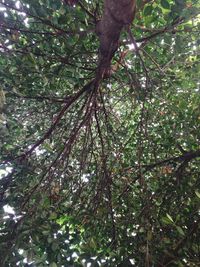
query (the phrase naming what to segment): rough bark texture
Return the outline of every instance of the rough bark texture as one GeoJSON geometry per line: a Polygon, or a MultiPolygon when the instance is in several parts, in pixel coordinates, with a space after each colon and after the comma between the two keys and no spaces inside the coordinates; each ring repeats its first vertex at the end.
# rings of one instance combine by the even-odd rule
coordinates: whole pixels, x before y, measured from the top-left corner
{"type": "Polygon", "coordinates": [[[133,21],[135,13],[135,8],[136,0],[104,0],[104,12],[101,20],[98,24],[96,30],[100,40],[99,62],[97,75],[102,77],[109,71],[110,67],[111,60],[118,47],[118,43],[121,31],[124,26],[129,24],[133,21]]]}

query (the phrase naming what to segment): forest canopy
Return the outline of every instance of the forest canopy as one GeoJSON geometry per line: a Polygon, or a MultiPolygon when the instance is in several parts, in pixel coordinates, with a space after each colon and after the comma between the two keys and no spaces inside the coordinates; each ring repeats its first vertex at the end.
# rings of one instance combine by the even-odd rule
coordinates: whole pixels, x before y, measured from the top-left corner
{"type": "Polygon", "coordinates": [[[104,0],[0,0],[0,191],[0,266],[75,267],[96,267],[100,266],[129,267],[200,266],[200,81],[200,4],[198,0],[104,0]]]}

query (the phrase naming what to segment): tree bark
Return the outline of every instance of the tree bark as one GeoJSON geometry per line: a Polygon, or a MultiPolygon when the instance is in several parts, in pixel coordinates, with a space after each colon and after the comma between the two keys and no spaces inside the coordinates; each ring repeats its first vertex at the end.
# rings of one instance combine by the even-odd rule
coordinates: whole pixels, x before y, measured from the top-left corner
{"type": "Polygon", "coordinates": [[[98,24],[97,23],[96,31],[98,35],[100,40],[99,59],[98,67],[97,72],[97,77],[103,78],[106,73],[110,71],[110,67],[111,61],[118,47],[118,43],[121,32],[124,26],[131,24],[134,18],[135,13],[136,1],[134,0],[104,0],[104,12],[102,18],[98,24]]]}

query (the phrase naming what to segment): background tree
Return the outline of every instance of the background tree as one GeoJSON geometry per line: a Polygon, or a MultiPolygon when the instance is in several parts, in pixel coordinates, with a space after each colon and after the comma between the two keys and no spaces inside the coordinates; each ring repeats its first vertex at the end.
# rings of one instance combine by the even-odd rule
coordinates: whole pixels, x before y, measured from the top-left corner
{"type": "Polygon", "coordinates": [[[48,0],[28,1],[0,0],[0,51],[1,55],[0,66],[1,87],[0,92],[0,137],[1,141],[0,188],[1,213],[0,226],[0,266],[150,266],[200,266],[200,218],[199,214],[200,194],[200,170],[199,166],[200,148],[199,40],[200,23],[199,10],[200,6],[197,0],[162,0],[138,1],[134,21],[130,26],[136,8],[130,9],[130,19],[127,12],[126,21],[119,19],[119,6],[116,13],[108,10],[110,0],[104,5],[103,1],[68,1],[48,0]],[[104,37],[108,38],[105,50],[104,37]],[[108,18],[111,27],[105,23],[108,18]]]}

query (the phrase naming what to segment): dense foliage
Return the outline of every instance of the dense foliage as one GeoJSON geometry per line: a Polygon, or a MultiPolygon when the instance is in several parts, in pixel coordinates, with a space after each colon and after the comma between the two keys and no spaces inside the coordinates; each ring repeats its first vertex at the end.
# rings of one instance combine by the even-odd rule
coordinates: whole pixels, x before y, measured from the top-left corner
{"type": "Polygon", "coordinates": [[[162,0],[138,1],[135,19],[129,30],[125,28],[121,35],[119,47],[112,61],[112,74],[101,82],[97,90],[86,89],[94,77],[98,61],[99,41],[95,31],[95,25],[101,17],[104,6],[102,1],[81,0],[73,6],[73,1],[49,0],[0,0],[0,67],[0,151],[0,266],[126,266],[200,266],[200,126],[199,35],[200,29],[199,0],[162,0]]]}

